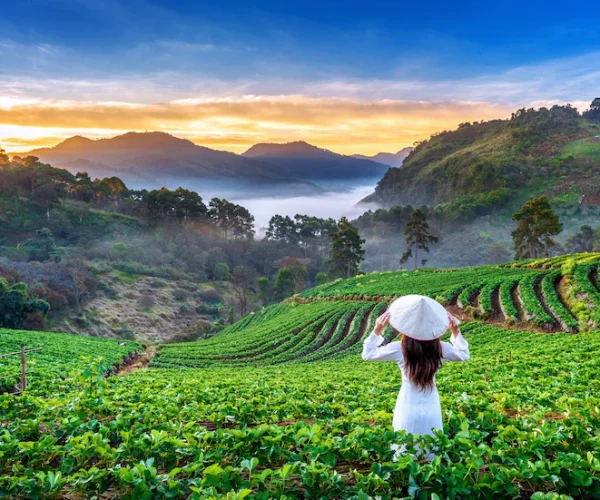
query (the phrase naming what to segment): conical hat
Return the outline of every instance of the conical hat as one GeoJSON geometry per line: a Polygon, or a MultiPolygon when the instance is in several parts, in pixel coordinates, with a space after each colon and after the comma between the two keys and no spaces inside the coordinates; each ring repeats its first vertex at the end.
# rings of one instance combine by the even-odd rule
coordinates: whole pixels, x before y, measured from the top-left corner
{"type": "Polygon", "coordinates": [[[441,337],[448,329],[450,321],[447,313],[443,306],[431,298],[419,295],[406,295],[395,300],[390,306],[388,310],[390,314],[390,325],[395,329],[405,335],[417,340],[432,340],[441,337]]]}

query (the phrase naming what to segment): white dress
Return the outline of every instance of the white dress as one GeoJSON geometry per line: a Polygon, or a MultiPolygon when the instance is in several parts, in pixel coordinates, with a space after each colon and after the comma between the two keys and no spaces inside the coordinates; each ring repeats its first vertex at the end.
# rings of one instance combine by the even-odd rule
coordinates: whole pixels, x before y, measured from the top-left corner
{"type": "MultiPolygon", "coordinates": [[[[433,436],[433,429],[443,430],[441,408],[439,396],[435,382],[433,388],[424,390],[413,385],[404,370],[404,361],[401,342],[397,341],[388,344],[382,347],[378,347],[385,339],[373,332],[364,340],[362,356],[363,360],[374,361],[396,361],[402,373],[402,385],[399,392],[393,416],[393,427],[396,432],[402,430],[412,434],[433,436]]],[[[470,357],[468,344],[460,332],[455,339],[452,335],[450,343],[441,341],[443,354],[442,361],[467,361],[470,357]]],[[[394,446],[398,453],[404,453],[404,446],[399,449],[394,446]]],[[[431,460],[435,455],[427,452],[426,457],[431,460]]]]}

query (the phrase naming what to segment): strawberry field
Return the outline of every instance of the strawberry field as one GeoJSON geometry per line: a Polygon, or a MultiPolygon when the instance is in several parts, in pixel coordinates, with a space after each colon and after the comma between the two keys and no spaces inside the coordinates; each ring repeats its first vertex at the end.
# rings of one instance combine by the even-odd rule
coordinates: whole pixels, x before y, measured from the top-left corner
{"type": "MultiPolygon", "coordinates": [[[[23,498],[372,498],[600,498],[600,405],[598,309],[597,253],[493,267],[375,274],[327,284],[250,315],[210,340],[161,347],[147,370],[105,378],[106,370],[140,347],[131,343],[36,332],[0,332],[0,352],[10,352],[27,336],[27,346],[44,345],[45,349],[32,355],[39,378],[23,396],[0,395],[0,496],[23,498]],[[390,421],[401,379],[394,363],[366,363],[360,359],[361,341],[394,296],[419,292],[441,299],[449,309],[472,320],[463,324],[463,332],[471,346],[471,362],[445,365],[436,378],[442,401],[445,433],[434,438],[439,454],[431,463],[406,457],[392,462],[391,443],[419,444],[417,437],[393,432],[390,421]]],[[[13,366],[0,365],[0,370],[15,371],[13,366]]]]}

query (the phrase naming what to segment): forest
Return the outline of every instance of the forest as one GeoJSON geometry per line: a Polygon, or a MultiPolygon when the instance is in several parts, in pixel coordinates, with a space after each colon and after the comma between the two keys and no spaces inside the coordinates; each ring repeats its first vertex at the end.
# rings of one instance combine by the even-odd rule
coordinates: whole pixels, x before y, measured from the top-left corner
{"type": "MultiPolygon", "coordinates": [[[[202,326],[194,331],[192,321],[187,322],[187,338],[211,331],[253,310],[292,295],[308,286],[346,275],[347,270],[331,259],[331,241],[336,232],[354,230],[347,222],[302,215],[293,218],[274,215],[264,239],[255,238],[254,218],[245,207],[215,197],[206,203],[198,193],[185,189],[130,190],[119,177],[92,179],[84,172],[73,174],[40,162],[36,157],[10,157],[0,150],[0,274],[6,289],[15,297],[17,283],[20,291],[17,309],[35,308],[28,315],[21,313],[3,326],[34,328],[49,326],[67,316],[75,317],[75,327],[85,329],[91,319],[85,305],[100,294],[118,301],[119,291],[137,298],[139,308],[148,312],[160,303],[160,288],[172,287],[178,312],[197,320],[202,326]],[[133,296],[131,290],[139,279],[145,279],[149,289],[133,296]],[[204,282],[215,286],[199,287],[204,282]]],[[[110,329],[122,335],[131,335],[130,329],[117,326],[110,329]]]]}

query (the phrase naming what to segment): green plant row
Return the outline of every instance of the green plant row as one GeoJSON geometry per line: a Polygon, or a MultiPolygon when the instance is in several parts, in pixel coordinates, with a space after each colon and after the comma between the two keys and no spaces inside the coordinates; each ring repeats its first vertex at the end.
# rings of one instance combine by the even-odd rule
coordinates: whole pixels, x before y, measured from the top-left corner
{"type": "Polygon", "coordinates": [[[531,272],[519,281],[518,289],[527,320],[540,326],[554,323],[554,319],[545,311],[536,294],[535,287],[537,282],[542,279],[545,273],[541,272],[531,272]]]}
{"type": "Polygon", "coordinates": [[[519,311],[513,300],[512,291],[518,283],[518,279],[508,279],[510,280],[505,280],[501,283],[499,291],[499,298],[502,310],[508,321],[513,322],[517,322],[519,318],[519,311]]]}
{"type": "Polygon", "coordinates": [[[458,296],[458,305],[463,308],[470,305],[470,298],[478,293],[484,285],[481,283],[476,283],[467,286],[458,296]]]}
{"type": "Polygon", "coordinates": [[[590,278],[590,274],[593,270],[598,268],[598,264],[582,264],[576,266],[574,273],[572,282],[574,291],[576,295],[585,297],[584,303],[585,303],[589,312],[589,316],[591,323],[596,326],[600,325],[600,291],[595,287],[590,278]]]}
{"type": "Polygon", "coordinates": [[[484,285],[481,289],[479,296],[479,307],[482,312],[488,314],[494,314],[493,299],[493,295],[500,286],[504,281],[503,279],[497,279],[489,282],[484,285]]]}
{"type": "Polygon", "coordinates": [[[562,275],[560,270],[557,270],[545,275],[541,282],[541,290],[547,305],[561,323],[562,326],[574,331],[578,325],[578,321],[569,310],[562,302],[559,297],[556,288],[556,284],[562,275]]]}

